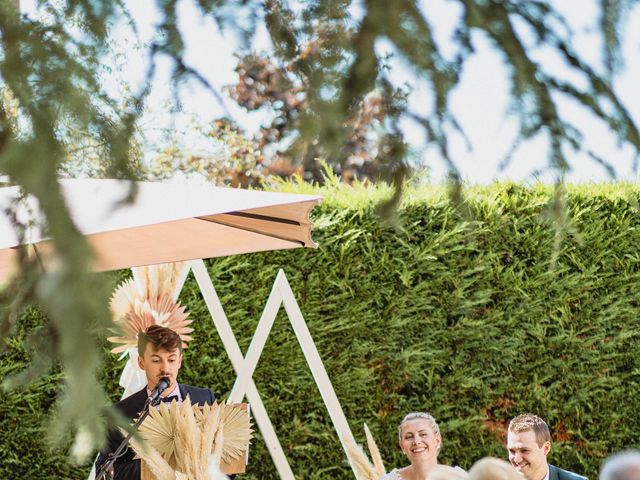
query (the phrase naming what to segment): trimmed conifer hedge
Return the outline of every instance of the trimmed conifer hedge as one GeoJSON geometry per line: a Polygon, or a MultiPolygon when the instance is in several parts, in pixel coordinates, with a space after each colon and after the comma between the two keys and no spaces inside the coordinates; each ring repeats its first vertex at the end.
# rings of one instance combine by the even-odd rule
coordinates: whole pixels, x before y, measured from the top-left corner
{"type": "MultiPolygon", "coordinates": [[[[469,188],[463,208],[451,205],[443,188],[410,188],[394,226],[379,220],[375,205],[388,191],[382,188],[346,187],[334,184],[319,191],[326,199],[313,213],[315,238],[320,248],[244,255],[207,261],[211,277],[243,351],[247,349],[279,268],[285,271],[356,438],[364,443],[362,425],[366,421],[375,436],[388,469],[405,463],[397,447],[397,423],[408,411],[427,410],[438,419],[444,440],[440,460],[467,468],[484,455],[505,457],[504,434],[506,421],[517,414],[531,410],[549,421],[554,441],[550,462],[595,478],[602,459],[612,452],[639,444],[640,420],[639,296],[640,276],[640,187],[619,184],[570,187],[567,196],[569,219],[556,229],[548,206],[553,193],[549,187],[506,184],[469,188]]],[[[352,478],[346,459],[285,314],[281,311],[253,376],[297,479],[352,478]]],[[[89,466],[69,467],[64,450],[49,451],[43,441],[43,424],[61,377],[56,372],[26,389],[0,394],[0,478],[83,478],[89,466]]],[[[195,339],[185,353],[181,381],[211,388],[224,399],[236,378],[193,278],[189,278],[180,296],[195,322],[195,339]]],[[[19,332],[0,359],[0,376],[22,369],[31,358],[22,340],[39,323],[37,311],[23,314],[19,332]]],[[[278,478],[259,433],[251,449],[248,479],[278,478]]],[[[114,401],[120,397],[117,382],[123,363],[109,353],[105,342],[105,385],[114,401]]],[[[308,185],[284,185],[289,191],[311,191],[308,185]]],[[[127,272],[112,275],[116,284],[127,272]]]]}

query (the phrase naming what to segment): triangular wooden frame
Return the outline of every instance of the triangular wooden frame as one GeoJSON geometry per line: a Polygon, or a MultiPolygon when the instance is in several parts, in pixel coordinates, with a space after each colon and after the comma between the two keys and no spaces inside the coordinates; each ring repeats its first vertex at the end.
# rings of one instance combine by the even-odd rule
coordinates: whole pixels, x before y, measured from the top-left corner
{"type": "MultiPolygon", "coordinates": [[[[237,377],[228,399],[229,403],[240,403],[246,395],[251,407],[253,415],[265,441],[268,450],[281,479],[286,480],[294,480],[295,478],[273,427],[252,377],[280,307],[284,304],[287,315],[294,331],[345,452],[347,452],[346,443],[350,441],[355,444],[352,433],[323,363],[283,270],[279,271],[246,355],[243,356],[203,261],[195,259],[190,265],[219,335],[236,373],[237,377]]],[[[350,465],[355,472],[354,464],[350,465]]]]}

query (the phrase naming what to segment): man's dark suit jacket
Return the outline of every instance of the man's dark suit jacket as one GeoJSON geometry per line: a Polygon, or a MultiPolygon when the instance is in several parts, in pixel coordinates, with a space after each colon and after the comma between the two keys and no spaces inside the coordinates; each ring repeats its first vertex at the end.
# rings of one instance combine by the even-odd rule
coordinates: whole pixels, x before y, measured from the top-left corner
{"type": "Polygon", "coordinates": [[[587,480],[587,478],[574,473],[559,468],[549,464],[549,480],[587,480]]]}
{"type": "MultiPolygon", "coordinates": [[[[140,480],[140,460],[134,460],[135,453],[129,448],[118,458],[114,464],[114,480],[140,480]]],[[[147,390],[146,386],[142,390],[133,394],[114,405],[126,418],[133,420],[137,417],[144,407],[147,399],[147,390]]],[[[205,404],[211,404],[215,401],[215,397],[211,390],[191,386],[182,384],[179,384],[179,388],[183,401],[188,396],[192,404],[204,405],[205,404]]],[[[95,463],[96,473],[99,472],[100,467],[107,459],[108,454],[115,451],[123,439],[123,437],[119,430],[111,429],[108,434],[107,445],[100,453],[95,463]]]]}

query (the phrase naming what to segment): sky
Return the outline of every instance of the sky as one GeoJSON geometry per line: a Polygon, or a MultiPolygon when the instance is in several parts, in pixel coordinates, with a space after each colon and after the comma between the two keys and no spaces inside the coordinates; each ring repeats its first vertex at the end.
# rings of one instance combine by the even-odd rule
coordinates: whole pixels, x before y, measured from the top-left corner
{"type": "MultiPolygon", "coordinates": [[[[479,35],[473,38],[477,53],[467,62],[460,84],[450,97],[451,109],[473,146],[470,151],[461,135],[452,134],[450,147],[452,158],[462,177],[471,183],[487,183],[497,179],[553,181],[554,175],[548,170],[547,147],[544,139],[537,138],[527,142],[518,149],[511,164],[502,171],[498,167],[500,161],[509,149],[517,133],[517,122],[509,114],[509,87],[506,70],[501,59],[485,38],[479,35]]],[[[236,51],[239,43],[230,32],[221,32],[211,19],[200,17],[192,0],[180,0],[179,24],[186,44],[186,64],[196,69],[218,92],[235,82],[236,51]]],[[[173,118],[175,129],[188,129],[194,118],[207,121],[228,114],[249,132],[255,131],[266,118],[265,114],[247,113],[227,98],[218,98],[194,81],[182,88],[180,97],[182,113],[173,118]]],[[[585,144],[615,166],[617,180],[635,181],[639,179],[630,147],[620,149],[606,127],[586,114],[580,107],[568,101],[560,101],[560,112],[586,131],[585,144]]],[[[629,16],[623,52],[626,66],[614,86],[636,122],[640,125],[640,91],[636,86],[640,77],[640,30],[631,26],[640,24],[640,7],[634,9],[629,16]]],[[[593,28],[598,14],[595,1],[580,1],[581,9],[575,9],[575,2],[553,0],[554,7],[564,13],[575,33],[574,46],[580,51],[591,52],[588,60],[596,65],[600,63],[601,46],[593,28]]],[[[446,54],[457,16],[456,4],[445,0],[422,0],[422,8],[433,21],[436,38],[446,54]]],[[[441,180],[449,171],[434,149],[424,148],[424,132],[406,122],[403,127],[407,138],[429,167],[433,181],[441,180]]],[[[571,169],[566,178],[570,182],[608,181],[613,180],[604,168],[585,155],[571,154],[571,169]]],[[[392,63],[391,77],[397,83],[413,84],[414,92],[410,98],[412,109],[420,111],[429,104],[427,87],[415,84],[416,75],[400,60],[392,63]]],[[[147,122],[153,124],[169,121],[166,108],[171,96],[162,77],[168,66],[161,63],[160,73],[150,100],[151,109],[147,122]]],[[[139,30],[141,40],[148,40],[158,19],[148,1],[132,0],[128,3],[139,30]]],[[[126,79],[134,83],[141,77],[144,58],[135,50],[127,51],[127,45],[134,44],[126,39],[118,45],[126,52],[126,79]]],[[[571,75],[552,53],[542,51],[537,55],[541,63],[562,74],[571,75]]],[[[262,51],[270,45],[265,31],[257,30],[252,47],[262,51]]],[[[35,0],[22,0],[23,11],[31,11],[35,0]]],[[[390,50],[383,40],[376,47],[381,54],[390,50]]],[[[190,148],[200,149],[198,139],[194,138],[190,148]]]]}

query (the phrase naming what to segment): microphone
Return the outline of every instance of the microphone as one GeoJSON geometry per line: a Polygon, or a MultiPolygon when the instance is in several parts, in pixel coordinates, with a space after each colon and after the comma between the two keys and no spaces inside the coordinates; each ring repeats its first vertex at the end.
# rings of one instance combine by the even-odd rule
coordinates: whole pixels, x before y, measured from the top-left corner
{"type": "Polygon", "coordinates": [[[171,383],[169,377],[161,377],[158,384],[155,388],[151,393],[147,400],[147,404],[155,405],[158,401],[162,392],[168,388],[171,383]]]}

